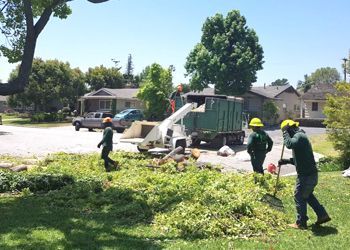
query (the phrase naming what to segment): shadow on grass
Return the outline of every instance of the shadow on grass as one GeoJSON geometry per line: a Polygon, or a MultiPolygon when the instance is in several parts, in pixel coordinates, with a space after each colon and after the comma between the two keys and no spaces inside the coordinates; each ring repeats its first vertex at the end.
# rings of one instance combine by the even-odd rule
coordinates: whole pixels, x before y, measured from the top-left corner
{"type": "Polygon", "coordinates": [[[89,193],[89,190],[85,191],[64,188],[46,194],[15,198],[1,198],[0,203],[0,249],[102,249],[106,248],[121,249],[159,249],[163,248],[156,242],[163,239],[159,237],[152,237],[150,222],[154,219],[152,209],[147,205],[146,201],[142,199],[131,190],[111,188],[106,191],[84,197],[84,193],[89,193]]]}
{"type": "Polygon", "coordinates": [[[329,226],[325,226],[313,225],[311,230],[315,236],[321,236],[321,237],[334,234],[338,234],[338,230],[334,227],[329,226]]]}

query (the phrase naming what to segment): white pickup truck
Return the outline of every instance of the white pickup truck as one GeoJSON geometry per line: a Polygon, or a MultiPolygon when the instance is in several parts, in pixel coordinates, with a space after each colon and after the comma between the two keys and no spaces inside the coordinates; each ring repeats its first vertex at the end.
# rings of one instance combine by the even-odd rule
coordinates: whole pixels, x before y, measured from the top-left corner
{"type": "Polygon", "coordinates": [[[107,117],[109,117],[113,118],[113,116],[111,113],[107,112],[91,112],[86,115],[81,117],[77,117],[73,119],[72,124],[74,127],[75,125],[75,130],[79,132],[80,128],[88,128],[90,132],[91,131],[95,128],[103,128],[102,123],[103,119],[107,117]]]}
{"type": "Polygon", "coordinates": [[[77,117],[73,119],[72,124],[75,128],[76,131],[78,131],[82,128],[87,128],[91,131],[96,128],[102,129],[103,127],[102,123],[104,118],[108,117],[112,117],[113,128],[119,133],[121,133],[132,124],[135,120],[143,120],[143,115],[141,110],[135,109],[126,109],[113,117],[113,114],[109,112],[91,112],[86,115],[82,117],[77,117]]]}

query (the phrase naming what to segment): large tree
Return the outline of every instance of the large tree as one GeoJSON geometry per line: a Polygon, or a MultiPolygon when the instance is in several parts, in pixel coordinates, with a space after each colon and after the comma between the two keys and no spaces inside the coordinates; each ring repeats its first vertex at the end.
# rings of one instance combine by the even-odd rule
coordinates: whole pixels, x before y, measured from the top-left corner
{"type": "MultiPolygon", "coordinates": [[[[67,16],[71,14],[71,10],[67,4],[70,0],[0,0],[0,31],[3,37],[4,36],[7,43],[0,46],[0,56],[7,57],[10,63],[21,62],[18,71],[18,75],[12,78],[8,83],[0,84],[0,95],[8,95],[23,92],[28,82],[33,62],[37,39],[52,15],[62,19],[67,18],[67,16]]],[[[109,0],[88,0],[89,2],[96,3],[104,2],[109,0]]]]}
{"type": "Polygon", "coordinates": [[[283,86],[289,84],[289,83],[288,79],[282,78],[283,79],[278,79],[272,82],[271,85],[272,86],[283,86]]]}
{"type": "Polygon", "coordinates": [[[123,76],[117,67],[107,68],[102,65],[93,68],[89,68],[87,73],[86,74],[86,82],[89,86],[91,91],[92,90],[97,90],[101,88],[123,88],[124,86],[124,80],[123,76]]]}
{"type": "Polygon", "coordinates": [[[305,92],[310,89],[313,85],[320,84],[333,84],[337,83],[340,79],[340,75],[336,68],[327,67],[323,67],[318,69],[309,76],[308,75],[304,75],[304,81],[298,81],[298,88],[305,92]]]}
{"type": "Polygon", "coordinates": [[[162,68],[159,64],[155,63],[145,69],[146,76],[145,77],[141,87],[137,95],[137,97],[144,101],[146,105],[146,114],[149,118],[158,119],[162,119],[165,113],[168,106],[168,98],[172,90],[172,71],[168,68],[162,68]]]}
{"type": "Polygon", "coordinates": [[[210,84],[214,84],[216,93],[231,95],[239,95],[244,93],[251,88],[252,83],[256,81],[256,72],[262,68],[263,60],[263,50],[258,41],[258,38],[254,30],[249,28],[246,24],[246,20],[237,10],[233,10],[225,16],[219,14],[207,19],[203,25],[202,32],[201,42],[196,45],[187,58],[185,66],[187,73],[190,77],[191,90],[201,90],[210,84]]]}
{"type": "MultiPolygon", "coordinates": [[[[68,63],[64,63],[57,60],[49,60],[45,61],[41,59],[34,59],[33,64],[32,71],[29,78],[29,82],[24,92],[16,94],[10,96],[9,101],[11,106],[19,106],[17,105],[29,106],[33,105],[36,111],[51,111],[56,108],[57,104],[60,106],[68,106],[71,108],[76,108],[75,106],[78,98],[86,93],[86,89],[84,81],[84,74],[78,69],[72,69],[68,63]]],[[[17,68],[11,73],[10,78],[11,79],[16,77],[19,69],[17,68]]]]}

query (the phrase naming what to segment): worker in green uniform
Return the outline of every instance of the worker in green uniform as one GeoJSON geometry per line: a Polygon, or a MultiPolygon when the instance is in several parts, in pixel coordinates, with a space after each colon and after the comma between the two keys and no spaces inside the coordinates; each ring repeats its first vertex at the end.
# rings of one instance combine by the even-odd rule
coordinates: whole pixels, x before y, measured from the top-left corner
{"type": "Polygon", "coordinates": [[[264,126],[260,119],[258,118],[254,118],[250,121],[249,125],[252,129],[253,131],[248,138],[247,149],[248,152],[251,157],[251,161],[253,168],[254,172],[262,174],[264,174],[263,165],[265,158],[267,153],[271,151],[273,145],[273,141],[272,140],[269,136],[262,128],[264,126]]]}
{"type": "Polygon", "coordinates": [[[100,148],[102,144],[103,146],[101,156],[101,157],[104,161],[104,165],[107,172],[110,172],[112,169],[111,164],[114,168],[114,170],[118,170],[118,166],[117,162],[109,158],[109,154],[113,149],[113,138],[112,119],[109,117],[105,118],[104,117],[103,123],[104,131],[102,140],[98,143],[97,147],[100,148]]]}
{"type": "Polygon", "coordinates": [[[318,182],[318,173],[313,153],[312,147],[304,131],[299,128],[299,123],[292,120],[286,120],[281,123],[281,129],[283,133],[284,144],[288,149],[292,149],[293,158],[289,159],[282,159],[279,161],[279,165],[291,164],[295,165],[297,174],[294,197],[297,213],[296,222],[288,226],[298,229],[307,229],[307,204],[309,204],[316,214],[317,218],[315,225],[319,225],[331,220],[331,219],[323,206],[319,202],[313,193],[314,189],[318,182]]]}

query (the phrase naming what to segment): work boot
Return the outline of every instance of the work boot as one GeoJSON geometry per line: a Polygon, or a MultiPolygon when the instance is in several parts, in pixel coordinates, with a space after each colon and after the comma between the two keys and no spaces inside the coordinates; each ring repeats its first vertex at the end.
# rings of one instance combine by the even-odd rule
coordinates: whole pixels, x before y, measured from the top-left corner
{"type": "Polygon", "coordinates": [[[316,220],[315,225],[320,225],[324,223],[329,222],[331,219],[328,214],[324,216],[317,219],[317,222],[316,220]]]}
{"type": "Polygon", "coordinates": [[[295,223],[291,223],[293,224],[288,224],[288,226],[295,229],[306,230],[307,229],[307,225],[303,225],[295,223]]]}
{"type": "Polygon", "coordinates": [[[117,162],[115,161],[113,164],[114,168],[116,171],[120,170],[120,167],[119,167],[117,162]]]}

